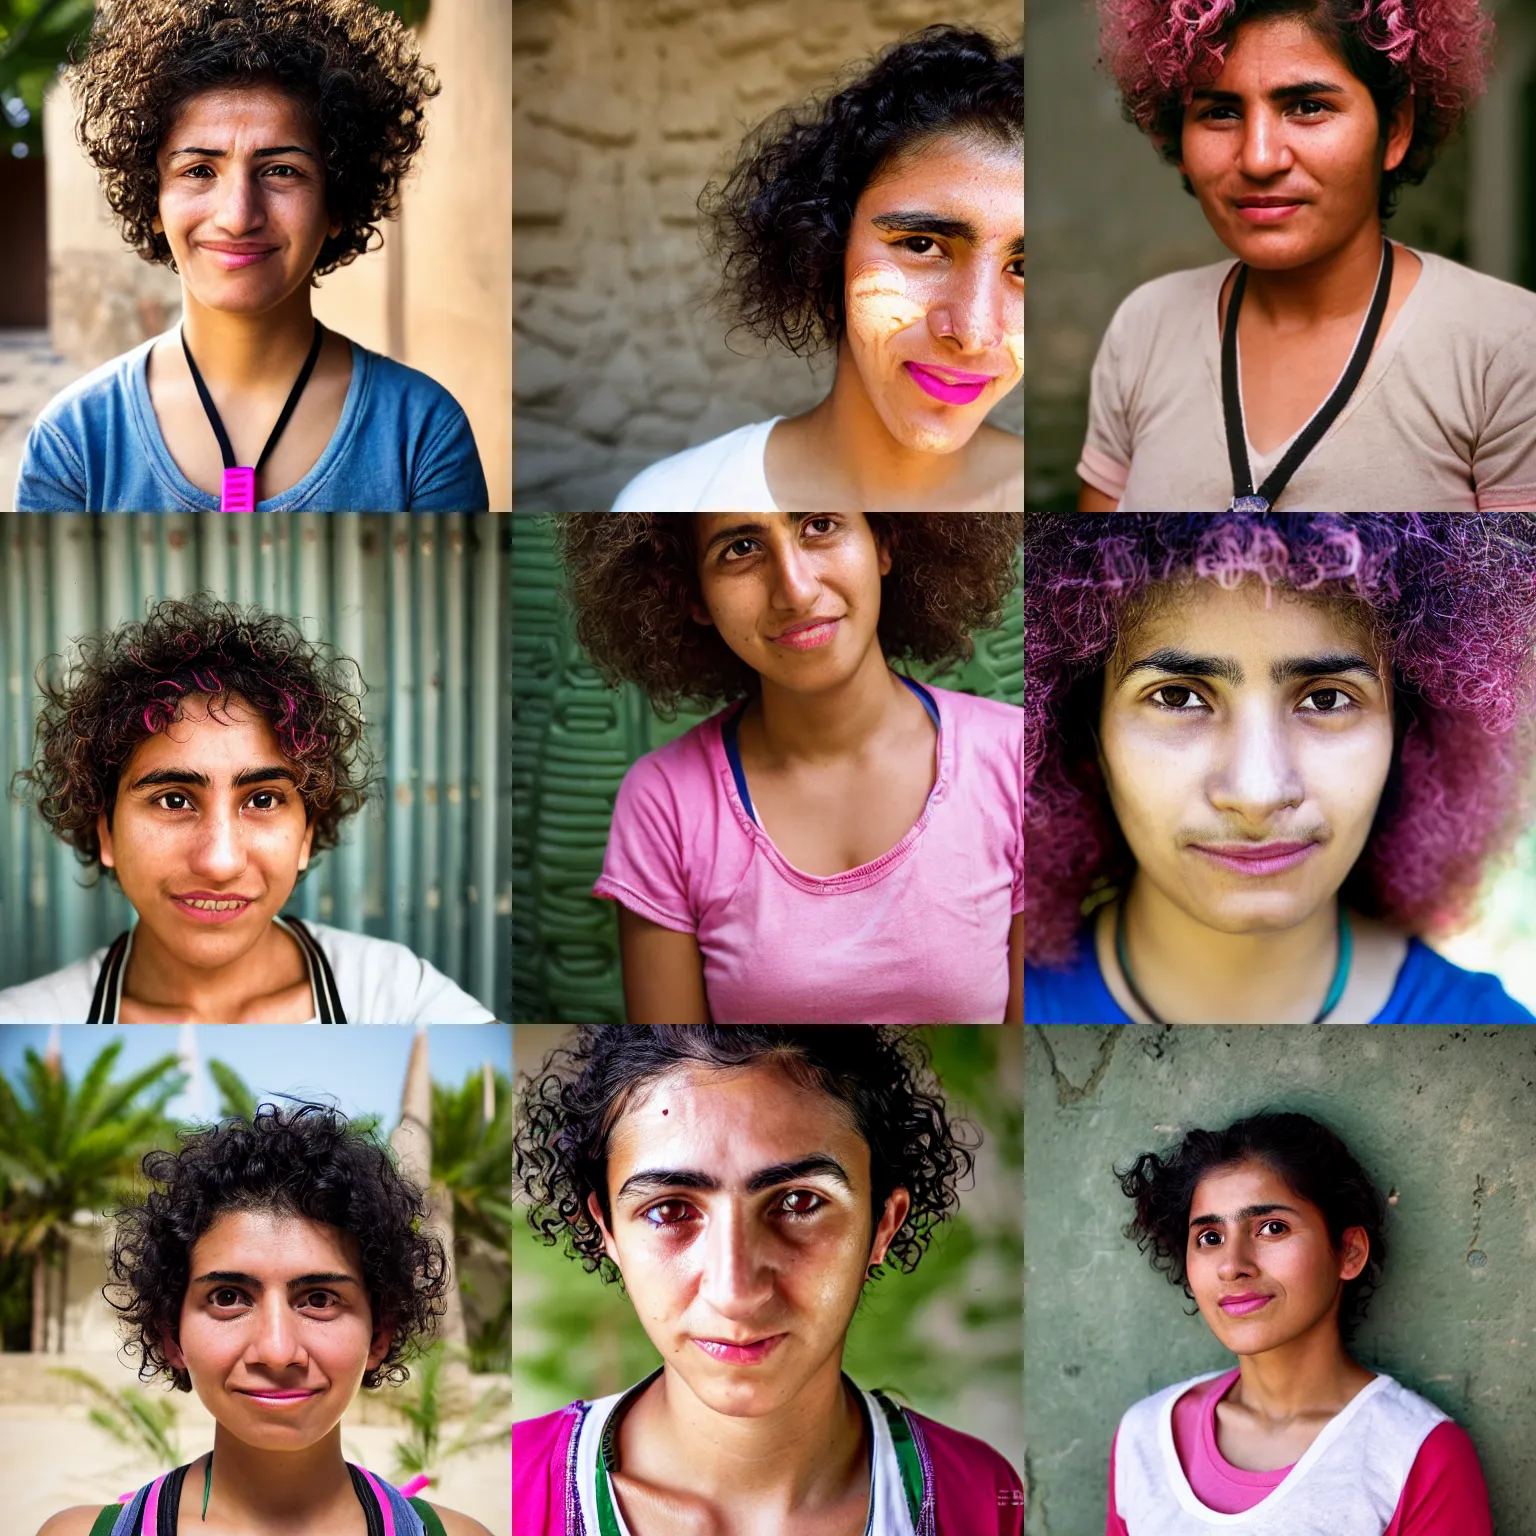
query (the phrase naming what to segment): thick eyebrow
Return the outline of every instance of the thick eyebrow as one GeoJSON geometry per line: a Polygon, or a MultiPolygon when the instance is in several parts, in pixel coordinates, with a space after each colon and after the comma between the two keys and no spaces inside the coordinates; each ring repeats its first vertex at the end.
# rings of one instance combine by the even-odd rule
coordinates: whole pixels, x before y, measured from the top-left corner
{"type": "MultiPolygon", "coordinates": [[[[804,1158],[767,1167],[751,1175],[744,1184],[748,1192],[755,1193],[803,1178],[821,1176],[831,1178],[851,1191],[851,1183],[845,1170],[836,1160],[826,1154],[814,1154],[804,1158]]],[[[619,1201],[633,1194],[644,1195],[666,1189],[688,1189],[711,1192],[721,1189],[720,1181],[702,1171],[674,1169],[647,1169],[631,1175],[620,1188],[616,1197],[619,1201]]]]}
{"type": "MultiPolygon", "coordinates": [[[[129,793],[135,792],[142,788],[170,785],[186,785],[205,788],[210,786],[211,782],[207,775],[188,769],[171,767],[149,771],[129,786],[129,793]]],[[[271,765],[242,770],[232,781],[234,788],[242,788],[252,784],[281,779],[289,781],[297,787],[297,779],[292,771],[283,766],[271,765]]]]}
{"type": "MultiPolygon", "coordinates": [[[[1310,80],[1273,88],[1264,94],[1271,102],[1282,103],[1299,99],[1329,95],[1344,95],[1344,88],[1341,84],[1320,80],[1310,80]]],[[[1239,93],[1215,90],[1208,87],[1193,89],[1190,100],[1226,104],[1239,104],[1243,98],[1239,93]]]]}
{"type": "MultiPolygon", "coordinates": [[[[1217,679],[1236,687],[1243,686],[1246,675],[1239,663],[1231,657],[1203,656],[1170,647],[1157,650],[1127,666],[1122,675],[1122,683],[1138,670],[1217,679]]],[[[1313,677],[1360,672],[1379,682],[1379,672],[1363,656],[1353,652],[1326,652],[1315,656],[1283,658],[1272,663],[1269,670],[1270,680],[1277,685],[1313,677]]]]}
{"type": "MultiPolygon", "coordinates": [[[[245,1272],[215,1270],[196,1277],[193,1283],[204,1283],[211,1282],[239,1284],[254,1289],[263,1289],[263,1284],[257,1277],[245,1272]]],[[[342,1272],[315,1272],[292,1278],[285,1283],[289,1289],[305,1285],[346,1283],[355,1285],[359,1283],[355,1276],[342,1272]]]]}
{"type": "MultiPolygon", "coordinates": [[[[258,149],[252,154],[255,159],[267,158],[287,154],[297,154],[302,155],[318,163],[318,157],[311,151],[295,144],[258,149]]],[[[229,155],[225,150],[201,147],[190,147],[171,152],[167,159],[188,155],[200,157],[225,158],[229,155]]]]}
{"type": "MultiPolygon", "coordinates": [[[[1235,1224],[1279,1211],[1285,1211],[1294,1214],[1299,1214],[1296,1208],[1277,1203],[1273,1204],[1250,1205],[1239,1210],[1232,1219],[1235,1224]]],[[[1208,1214],[1192,1218],[1189,1224],[1191,1230],[1197,1227],[1224,1225],[1228,1219],[1218,1214],[1208,1214]]]]}
{"type": "MultiPolygon", "coordinates": [[[[743,537],[760,535],[767,525],[761,521],[736,524],[719,531],[708,540],[703,553],[709,554],[716,546],[743,537]]],[[[810,517],[821,515],[808,513],[790,513],[789,515],[793,524],[797,527],[810,517]]]]}
{"type": "MultiPolygon", "coordinates": [[[[982,243],[977,227],[968,220],[950,218],[927,212],[918,211],[876,215],[870,221],[875,227],[891,232],[914,234],[936,234],[946,238],[962,240],[974,246],[982,243]]],[[[1005,254],[1010,258],[1023,256],[1025,252],[1025,236],[1019,235],[1007,248],[1005,254]]]]}

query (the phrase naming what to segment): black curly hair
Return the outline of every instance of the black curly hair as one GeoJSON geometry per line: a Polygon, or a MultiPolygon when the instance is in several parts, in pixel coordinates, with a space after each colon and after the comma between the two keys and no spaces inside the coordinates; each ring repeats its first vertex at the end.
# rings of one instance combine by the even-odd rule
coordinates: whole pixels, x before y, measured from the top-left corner
{"type": "Polygon", "coordinates": [[[194,95],[212,88],[273,83],[302,107],[314,126],[324,160],[326,209],[342,230],[321,245],[313,275],[317,278],[349,263],[381,240],[378,224],[398,213],[400,184],[423,141],[425,103],[441,89],[432,71],[421,62],[414,37],[397,16],[366,0],[99,0],[88,45],[66,74],[79,106],[78,139],[100,173],[103,189],[125,238],[143,260],[174,266],[169,242],[152,228],[159,204],[158,153],[178,113],[194,95]]]}
{"type": "Polygon", "coordinates": [[[716,300],[749,332],[783,343],[793,354],[810,355],[839,344],[846,326],[844,257],[855,207],[865,189],[897,161],[939,137],[952,136],[1024,152],[1024,58],[981,30],[940,24],[903,38],[834,95],[776,113],[750,133],[724,186],[709,183],[700,197],[707,249],[722,264],[723,280],[716,300]]]}
{"type": "Polygon", "coordinates": [[[1161,1154],[1141,1153],[1126,1170],[1114,1169],[1124,1194],[1135,1202],[1136,1214],[1124,1230],[1157,1270],[1194,1300],[1187,1276],[1186,1255],[1191,1201],[1199,1181],[1213,1171],[1247,1161],[1260,1162],[1276,1174],[1295,1194],[1316,1206],[1323,1215],[1335,1253],[1340,1250],[1346,1229],[1361,1227],[1369,1240],[1369,1258],[1360,1275],[1344,1284],[1339,1315],[1341,1336],[1347,1340],[1366,1313],[1370,1299],[1380,1283],[1386,1258],[1386,1206],[1379,1191],[1342,1139],[1326,1125],[1302,1113],[1262,1110],[1219,1131],[1191,1130],[1161,1154]]]}
{"type": "Polygon", "coordinates": [[[296,772],[296,787],[314,831],[313,853],[337,846],[340,824],[364,805],[373,767],[360,704],[364,688],[354,663],[305,638],[294,622],[256,607],[241,609],[200,592],[187,599],[166,599],[150,606],[146,618],[79,641],[72,664],[54,655],[38,666],[37,682],[45,701],[37,720],[33,766],[15,775],[15,782],[28,784],[51,831],[74,849],[82,864],[100,866],[99,813],[111,823],[121,776],[137,744],[177,719],[183,695],[207,694],[217,710],[236,697],[267,720],[296,772]]]}
{"type": "MultiPolygon", "coordinates": [[[[580,645],[609,684],[634,683],[664,716],[686,700],[708,709],[756,692],[759,675],[727,646],[716,628],[692,621],[689,606],[700,598],[695,513],[572,513],[559,515],[555,528],[580,645]]],[[[995,627],[1017,583],[1023,513],[865,513],[876,538],[889,543],[893,568],[882,580],[878,638],[887,661],[911,660],[937,665],[970,657],[973,631],[995,627]]]]}
{"type": "Polygon", "coordinates": [[[445,1247],[424,1226],[427,1211],[424,1193],[398,1171],[388,1150],[333,1107],[308,1102],[281,1107],[264,1102],[251,1120],[230,1118],[213,1127],[179,1132],[180,1151],[153,1151],[142,1159],[142,1171],[155,1186],[141,1204],[118,1210],[105,1297],[123,1319],[127,1352],[141,1356],[140,1379],[166,1378],[180,1391],[191,1391],[190,1376],[165,1358],[165,1341],[179,1338],[179,1320],[189,1280],[192,1248],[222,1214],[233,1211],[261,1211],[296,1216],[335,1227],[357,1240],[374,1326],[393,1330],[388,1352],[378,1366],[362,1376],[365,1388],[408,1379],[403,1361],[433,1329],[444,1309],[449,1270],[445,1247]]]}
{"type": "Polygon", "coordinates": [[[552,1050],[536,1074],[523,1082],[514,1135],[516,1195],[528,1203],[527,1222],[548,1247],[566,1239],[566,1252],[607,1282],[620,1280],[619,1271],[604,1252],[602,1230],[590,1214],[586,1197],[595,1193],[606,1222],[612,1220],[606,1163],[611,1133],[635,1094],[665,1074],[691,1066],[730,1070],[766,1062],[779,1066],[797,1085],[826,1094],[847,1109],[855,1129],[870,1147],[872,1227],[894,1188],[906,1188],[912,1207],[889,1245],[886,1260],[908,1274],[916,1268],[936,1226],[958,1208],[957,1185],[970,1175],[981,1134],[966,1121],[951,1121],[919,1035],[892,1027],[638,1026],[581,1026],[572,1045],[552,1050]]]}

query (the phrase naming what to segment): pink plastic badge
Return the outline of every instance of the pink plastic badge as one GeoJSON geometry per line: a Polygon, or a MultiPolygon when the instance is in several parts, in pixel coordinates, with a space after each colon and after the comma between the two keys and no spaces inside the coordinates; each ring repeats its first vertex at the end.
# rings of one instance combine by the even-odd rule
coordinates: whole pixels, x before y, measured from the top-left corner
{"type": "Polygon", "coordinates": [[[227,513],[253,513],[255,509],[255,469],[246,467],[225,468],[223,473],[221,511],[227,513]]]}

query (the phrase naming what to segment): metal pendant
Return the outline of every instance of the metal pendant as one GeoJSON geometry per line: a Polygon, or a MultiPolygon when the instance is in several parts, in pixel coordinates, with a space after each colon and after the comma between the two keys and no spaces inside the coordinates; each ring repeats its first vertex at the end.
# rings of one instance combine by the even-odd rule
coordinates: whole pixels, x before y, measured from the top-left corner
{"type": "Polygon", "coordinates": [[[1255,494],[1235,497],[1227,510],[1242,513],[1268,513],[1271,509],[1270,503],[1263,497],[1255,494]]]}

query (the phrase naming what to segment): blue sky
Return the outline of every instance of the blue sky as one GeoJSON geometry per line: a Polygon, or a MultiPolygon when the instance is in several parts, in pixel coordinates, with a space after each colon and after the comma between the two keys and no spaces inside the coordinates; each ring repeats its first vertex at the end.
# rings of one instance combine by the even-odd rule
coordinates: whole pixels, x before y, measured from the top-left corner
{"type": "MultiPolygon", "coordinates": [[[[69,1025],[59,1027],[63,1063],[70,1078],[77,1081],[94,1057],[115,1039],[125,1043],[113,1073],[119,1079],[165,1054],[193,1052],[198,1068],[186,1089],[169,1106],[171,1115],[184,1119],[211,1118],[218,1109],[218,1092],[205,1067],[210,1057],[228,1063],[260,1094],[284,1093],[335,1102],[346,1114],[371,1113],[382,1115],[387,1129],[395,1125],[414,1031],[411,1027],[294,1025],[234,1026],[137,1025],[116,1027],[69,1025]]],[[[434,1080],[457,1084],[487,1059],[502,1072],[510,1072],[511,1041],[509,1024],[434,1026],[428,1028],[430,1068],[434,1080]]],[[[0,1073],[16,1082],[28,1047],[43,1052],[50,1034],[47,1027],[2,1025],[0,1029],[0,1073]]]]}

